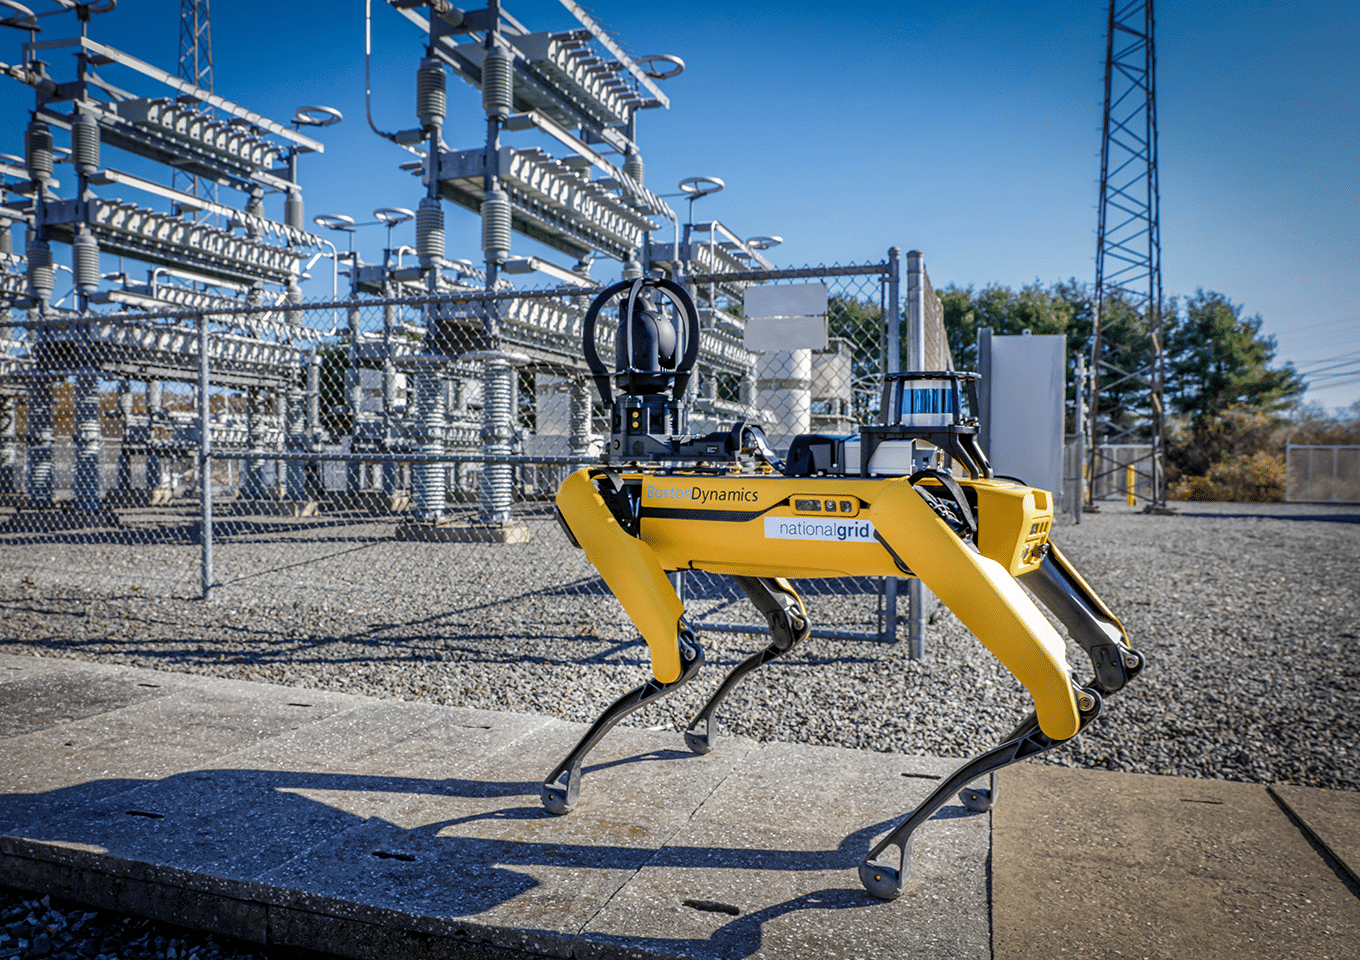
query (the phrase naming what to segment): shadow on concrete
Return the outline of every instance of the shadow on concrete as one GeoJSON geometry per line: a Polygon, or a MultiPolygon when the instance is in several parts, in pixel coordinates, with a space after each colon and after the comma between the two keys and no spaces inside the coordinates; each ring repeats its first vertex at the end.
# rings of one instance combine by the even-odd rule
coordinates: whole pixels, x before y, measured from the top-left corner
{"type": "MultiPolygon", "coordinates": [[[[43,793],[0,795],[0,832],[95,858],[89,869],[117,876],[123,870],[162,882],[177,871],[214,878],[240,899],[292,905],[300,896],[344,910],[347,905],[445,921],[471,921],[491,911],[477,923],[524,929],[507,919],[524,915],[524,905],[496,910],[546,883],[556,912],[574,909],[565,877],[588,876],[580,885],[593,888],[578,916],[558,917],[557,930],[537,931],[560,938],[578,935],[611,897],[644,867],[780,871],[842,871],[852,876],[871,839],[889,829],[896,819],[857,829],[832,850],[670,845],[664,840],[674,832],[665,828],[637,842],[635,830],[614,830],[621,842],[560,842],[581,835],[577,829],[554,831],[561,839],[546,842],[515,837],[516,824],[538,821],[570,822],[547,813],[538,803],[539,782],[204,768],[155,780],[101,779],[43,793]],[[404,828],[382,814],[417,799],[437,811],[439,798],[493,801],[488,809],[404,828]]],[[[712,934],[704,954],[742,958],[761,950],[763,924],[793,912],[864,907],[878,903],[857,886],[820,890],[731,919],[712,934]]],[[[668,954],[693,950],[693,940],[584,934],[590,940],[668,954]]],[[[657,750],[585,768],[587,774],[622,765],[691,758],[682,751],[657,750]]],[[[960,806],[948,806],[936,816],[947,819],[972,815],[960,806]]]]}

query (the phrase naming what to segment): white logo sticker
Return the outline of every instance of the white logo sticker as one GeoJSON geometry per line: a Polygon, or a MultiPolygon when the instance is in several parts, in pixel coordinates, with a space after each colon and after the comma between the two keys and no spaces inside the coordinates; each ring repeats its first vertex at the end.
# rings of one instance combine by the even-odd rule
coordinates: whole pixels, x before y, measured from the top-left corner
{"type": "Polygon", "coordinates": [[[857,542],[876,542],[874,525],[866,519],[826,519],[799,517],[765,517],[765,538],[774,539],[857,542]]]}

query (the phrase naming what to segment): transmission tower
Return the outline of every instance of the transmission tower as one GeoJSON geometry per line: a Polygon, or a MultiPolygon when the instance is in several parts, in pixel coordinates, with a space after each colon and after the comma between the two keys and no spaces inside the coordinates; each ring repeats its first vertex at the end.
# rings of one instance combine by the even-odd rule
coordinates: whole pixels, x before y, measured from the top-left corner
{"type": "Polygon", "coordinates": [[[1118,491],[1148,502],[1150,511],[1165,509],[1163,385],[1164,381],[1153,0],[1110,0],[1109,6],[1092,353],[1088,421],[1088,499],[1118,491]],[[1145,346],[1130,348],[1127,332],[1118,344],[1101,334],[1115,323],[1138,323],[1145,346]],[[1146,409],[1135,409],[1134,401],[1146,396],[1146,409]]]}
{"type": "MultiPolygon", "coordinates": [[[[179,78],[211,93],[214,89],[209,0],[181,0],[178,73],[179,78]]],[[[186,189],[195,196],[199,195],[199,177],[175,171],[171,184],[178,189],[186,189]]],[[[205,193],[216,199],[216,185],[204,182],[205,193]]],[[[211,114],[211,108],[205,105],[200,108],[211,114]]]]}

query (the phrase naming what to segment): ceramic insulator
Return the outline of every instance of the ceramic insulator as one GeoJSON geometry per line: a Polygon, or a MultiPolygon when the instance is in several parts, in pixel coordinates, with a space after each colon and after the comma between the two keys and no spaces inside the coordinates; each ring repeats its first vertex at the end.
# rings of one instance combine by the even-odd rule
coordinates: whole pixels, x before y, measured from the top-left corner
{"type": "Polygon", "coordinates": [[[291,191],[285,201],[284,220],[286,226],[301,231],[305,230],[304,221],[304,202],[300,192],[291,191]]]}
{"type": "Polygon", "coordinates": [[[436,59],[428,58],[421,61],[417,76],[417,116],[423,127],[430,127],[441,125],[446,115],[446,76],[443,65],[436,59]]]}
{"type": "Polygon", "coordinates": [[[504,117],[513,112],[513,62],[506,51],[498,47],[488,52],[483,64],[482,84],[483,104],[487,117],[504,117]]]}
{"type": "Polygon", "coordinates": [[[72,123],[72,159],[76,169],[80,174],[88,176],[99,168],[101,139],[99,125],[93,116],[87,113],[80,113],[72,123]]]}
{"type": "Polygon", "coordinates": [[[485,199],[482,206],[482,248],[488,259],[497,262],[503,261],[509,256],[511,247],[511,205],[507,193],[494,189],[485,199]]]}
{"type": "Polygon", "coordinates": [[[53,143],[50,127],[45,123],[36,120],[29,123],[25,133],[26,166],[32,180],[46,180],[51,178],[53,167],[53,143]]]}
{"type": "Polygon", "coordinates": [[[88,296],[97,291],[100,278],[100,250],[97,240],[87,233],[80,233],[73,240],[73,261],[75,285],[78,293],[88,296]]]}
{"type": "Polygon", "coordinates": [[[422,266],[431,266],[444,258],[445,244],[444,215],[441,202],[437,198],[427,197],[421,200],[416,217],[416,250],[422,266]]]}

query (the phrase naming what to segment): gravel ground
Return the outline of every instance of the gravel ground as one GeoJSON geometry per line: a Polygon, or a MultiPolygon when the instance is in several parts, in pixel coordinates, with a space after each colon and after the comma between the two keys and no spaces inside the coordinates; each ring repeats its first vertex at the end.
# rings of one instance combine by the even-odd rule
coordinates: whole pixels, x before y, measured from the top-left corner
{"type": "MultiPolygon", "coordinates": [[[[646,651],[617,602],[592,590],[592,569],[547,520],[526,545],[436,544],[367,539],[385,528],[294,522],[252,526],[218,543],[216,600],[197,600],[197,545],[54,536],[0,545],[0,641],[7,652],[69,657],[462,706],[534,712],[583,723],[648,674],[646,651]]],[[[1125,624],[1150,666],[1081,738],[1047,755],[1047,762],[1134,772],[1360,790],[1360,508],[1293,504],[1180,504],[1174,516],[1149,516],[1118,504],[1055,531],[1054,539],[1125,624]]],[[[738,687],[719,714],[726,731],[751,737],[963,758],[999,740],[1030,707],[1026,691],[942,606],[929,630],[926,660],[909,661],[906,646],[813,638],[738,687]]],[[[713,632],[701,635],[709,660],[695,683],[627,720],[637,726],[681,728],[733,664],[764,644],[757,635],[713,632]]],[[[814,624],[835,628],[872,624],[875,595],[809,596],[814,624]]],[[[709,592],[689,604],[702,617],[728,621],[752,617],[749,604],[709,592]]],[[[1070,660],[1086,676],[1079,649],[1070,660]]]]}
{"type": "MultiPolygon", "coordinates": [[[[646,651],[616,601],[592,589],[592,570],[549,521],[531,523],[531,543],[511,546],[384,541],[392,525],[278,520],[225,527],[216,552],[217,599],[198,601],[198,546],[164,536],[175,524],[150,516],[105,534],[0,535],[0,649],[464,706],[538,713],[583,722],[647,675],[646,651]]],[[[1086,733],[1044,757],[1047,763],[1135,772],[1360,791],[1360,508],[1295,504],[1179,504],[1173,516],[1148,516],[1118,504],[1055,531],[1055,541],[1122,620],[1150,665],[1086,733]]],[[[964,758],[998,741],[1030,707],[1027,693],[943,607],[932,620],[925,661],[908,660],[906,646],[814,638],[738,687],[719,714],[725,731],[752,737],[964,758]]],[[[708,664],[691,686],[628,719],[637,726],[680,729],[731,666],[764,644],[753,634],[704,633],[708,664]]],[[[841,629],[872,624],[874,595],[817,595],[807,603],[817,625],[841,629]]],[[[689,603],[702,619],[748,620],[743,605],[708,589],[689,603]]],[[[16,896],[0,899],[9,941],[0,940],[0,960],[16,947],[16,896]]],[[[1079,650],[1070,661],[1086,675],[1079,650]]]]}
{"type": "Polygon", "coordinates": [[[0,960],[46,957],[50,960],[282,960],[257,947],[227,938],[177,928],[145,919],[83,908],[79,905],[46,897],[27,900],[23,894],[0,889],[0,960]]]}

